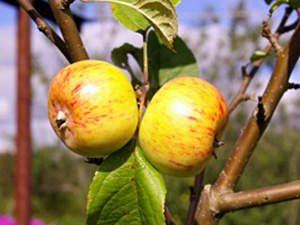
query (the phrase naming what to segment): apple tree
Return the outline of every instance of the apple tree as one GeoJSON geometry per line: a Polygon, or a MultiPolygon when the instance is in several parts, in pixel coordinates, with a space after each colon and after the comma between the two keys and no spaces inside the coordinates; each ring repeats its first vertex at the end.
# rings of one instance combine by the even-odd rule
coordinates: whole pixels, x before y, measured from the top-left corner
{"type": "MultiPolygon", "coordinates": [[[[262,36],[268,40],[269,44],[261,51],[255,51],[250,57],[250,61],[242,69],[243,78],[239,90],[228,105],[228,114],[232,113],[242,102],[252,97],[247,94],[247,90],[257,71],[271,50],[276,51],[276,61],[272,75],[262,96],[260,96],[248,122],[240,136],[232,147],[233,151],[224,168],[211,184],[203,185],[204,170],[196,176],[194,185],[191,189],[191,195],[186,224],[217,224],[224,214],[239,210],[300,198],[300,180],[269,187],[244,191],[235,191],[235,187],[260,139],[264,133],[284,93],[290,89],[298,89],[300,85],[288,81],[300,55],[300,31],[299,18],[294,24],[286,25],[287,20],[293,11],[299,12],[300,1],[296,0],[276,1],[266,1],[270,6],[270,11],[265,14],[269,16],[262,24],[262,36]],[[269,25],[273,14],[277,8],[286,6],[286,10],[278,27],[274,32],[269,25]],[[289,31],[293,31],[289,41],[281,47],[278,41],[279,37],[289,31]]],[[[143,41],[143,47],[141,48],[125,43],[118,48],[112,50],[111,57],[115,65],[127,71],[131,76],[132,85],[135,89],[136,96],[139,109],[139,120],[143,121],[142,116],[155,97],[156,92],[162,89],[165,84],[175,78],[186,76],[199,77],[199,72],[195,56],[184,41],[177,35],[178,25],[176,10],[176,4],[186,4],[178,0],[83,0],[83,2],[110,2],[113,16],[124,26],[132,31],[140,34],[143,41]],[[143,72],[141,76],[133,71],[128,56],[131,55],[143,72]]],[[[100,224],[175,224],[171,214],[165,202],[167,190],[162,176],[154,166],[146,158],[138,142],[138,131],[123,148],[104,159],[88,159],[89,162],[97,162],[99,166],[90,188],[88,199],[86,225],[100,224]]],[[[56,33],[27,0],[17,0],[21,7],[27,11],[38,27],[57,47],[70,63],[89,59],[78,31],[74,22],[70,8],[71,0],[48,0],[63,37],[62,38],[56,33]]],[[[216,135],[214,143],[210,143],[211,147],[220,147],[224,130],[216,135]]],[[[209,156],[215,155],[215,151],[208,151],[209,156]]],[[[225,109],[213,108],[217,112],[225,109]]],[[[187,131],[186,136],[192,135],[187,131]]]]}

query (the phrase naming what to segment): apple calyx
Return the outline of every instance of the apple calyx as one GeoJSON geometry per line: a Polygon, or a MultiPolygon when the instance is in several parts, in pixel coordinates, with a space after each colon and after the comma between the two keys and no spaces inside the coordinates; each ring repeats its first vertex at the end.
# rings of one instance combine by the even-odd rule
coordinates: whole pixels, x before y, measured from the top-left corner
{"type": "Polygon", "coordinates": [[[224,145],[224,142],[220,141],[216,136],[214,139],[213,146],[214,148],[218,148],[224,145]]]}
{"type": "Polygon", "coordinates": [[[61,111],[58,111],[56,120],[56,124],[59,130],[62,130],[66,128],[67,126],[67,117],[65,113],[61,111]]]}

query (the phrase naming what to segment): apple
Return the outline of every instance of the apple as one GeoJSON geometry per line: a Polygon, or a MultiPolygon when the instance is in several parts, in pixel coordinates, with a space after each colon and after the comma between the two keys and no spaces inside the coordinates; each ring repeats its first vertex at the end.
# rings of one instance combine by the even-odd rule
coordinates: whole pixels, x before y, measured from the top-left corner
{"type": "Polygon", "coordinates": [[[48,114],[51,125],[58,136],[69,149],[76,153],[86,157],[101,157],[109,154],[121,148],[128,142],[135,132],[138,122],[138,112],[137,103],[134,91],[129,80],[124,73],[114,66],[106,62],[95,60],[83,60],[70,65],[61,70],[54,79],[50,87],[48,101],[48,114]]]}
{"type": "Polygon", "coordinates": [[[224,97],[216,87],[200,78],[190,77],[180,77],[167,82],[153,97],[142,119],[139,131],[139,141],[146,158],[161,172],[171,176],[182,177],[192,176],[197,174],[202,171],[206,163],[211,157],[216,136],[220,133],[226,124],[228,117],[228,109],[224,97]]]}

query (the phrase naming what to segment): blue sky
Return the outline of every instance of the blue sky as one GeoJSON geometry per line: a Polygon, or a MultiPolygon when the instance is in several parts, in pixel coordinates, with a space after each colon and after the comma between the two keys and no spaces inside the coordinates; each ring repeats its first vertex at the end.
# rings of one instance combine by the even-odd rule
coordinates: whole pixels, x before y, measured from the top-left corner
{"type": "MultiPolygon", "coordinates": [[[[224,16],[224,17],[229,16],[230,12],[235,6],[239,1],[235,0],[228,0],[220,1],[214,0],[210,1],[208,0],[204,1],[196,0],[182,0],[181,4],[176,7],[180,22],[187,24],[191,23],[196,16],[201,16],[201,12],[205,14],[206,5],[209,4],[213,7],[218,14],[224,16]]],[[[15,8],[5,3],[0,2],[0,25],[7,25],[15,23],[17,15],[15,8]]],[[[267,11],[268,7],[264,2],[264,0],[253,0],[251,1],[246,1],[247,7],[250,10],[254,12],[260,12],[262,13],[267,11]]],[[[88,8],[85,11],[85,16],[94,18],[93,17],[97,16],[94,5],[95,3],[82,3],[79,1],[77,1],[76,4],[83,4],[88,8]]],[[[105,3],[96,3],[98,4],[107,4],[105,3]]]]}
{"type": "Polygon", "coordinates": [[[0,2],[0,25],[6,25],[13,24],[15,22],[16,16],[16,10],[14,10],[14,8],[7,4],[2,2],[0,2]]]}

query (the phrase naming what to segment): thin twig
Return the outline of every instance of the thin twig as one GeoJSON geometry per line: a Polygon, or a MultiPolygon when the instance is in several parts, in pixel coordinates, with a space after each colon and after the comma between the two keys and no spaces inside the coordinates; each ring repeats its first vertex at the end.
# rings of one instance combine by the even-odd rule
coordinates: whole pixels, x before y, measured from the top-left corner
{"type": "Polygon", "coordinates": [[[62,33],[70,55],[72,62],[74,62],[88,59],[88,55],[81,39],[77,28],[70,10],[69,5],[70,1],[56,0],[49,0],[49,4],[62,33]]]}
{"type": "Polygon", "coordinates": [[[143,34],[143,85],[148,85],[148,53],[147,36],[147,32],[146,30],[143,34]]]}
{"type": "MultiPolygon", "coordinates": [[[[229,113],[232,113],[243,100],[246,92],[253,78],[264,61],[264,57],[254,63],[249,73],[246,72],[246,68],[245,66],[241,68],[242,73],[243,77],[243,81],[241,86],[239,90],[235,96],[232,100],[229,105],[229,113]]],[[[295,24],[289,26],[288,30],[287,30],[285,25],[288,19],[292,12],[292,8],[288,7],[286,10],[284,15],[274,35],[274,37],[278,39],[282,34],[288,31],[291,29],[296,27],[295,24]]],[[[268,44],[263,51],[267,54],[269,53],[272,48],[272,44],[268,44]]],[[[296,22],[298,23],[298,19],[296,22]]]]}
{"type": "Polygon", "coordinates": [[[276,36],[274,34],[273,35],[269,26],[269,20],[265,20],[264,22],[263,20],[263,25],[262,36],[268,39],[271,45],[274,49],[277,56],[282,50],[282,48],[278,42],[276,36]]]}
{"type": "Polygon", "coordinates": [[[56,46],[66,58],[70,63],[72,61],[68,51],[65,43],[49,25],[35,9],[29,1],[25,0],[17,0],[20,5],[27,13],[36,24],[39,30],[56,46]]]}
{"type": "Polygon", "coordinates": [[[148,53],[147,36],[147,32],[146,30],[143,34],[143,84],[139,89],[137,94],[138,98],[139,106],[139,110],[140,120],[141,120],[144,108],[144,105],[146,108],[147,104],[147,94],[149,90],[148,73],[148,53]]]}
{"type": "Polygon", "coordinates": [[[194,219],[197,207],[201,194],[203,187],[203,183],[205,171],[204,169],[201,173],[195,176],[194,186],[192,187],[190,187],[190,202],[187,217],[185,223],[185,225],[191,225],[194,223],[194,219]]]}
{"type": "Polygon", "coordinates": [[[289,83],[288,87],[286,88],[289,89],[296,89],[294,90],[299,89],[300,89],[300,84],[296,83],[289,83]]]}
{"type": "Polygon", "coordinates": [[[165,207],[165,211],[166,225],[175,225],[175,222],[168,208],[169,207],[165,207]]]}

